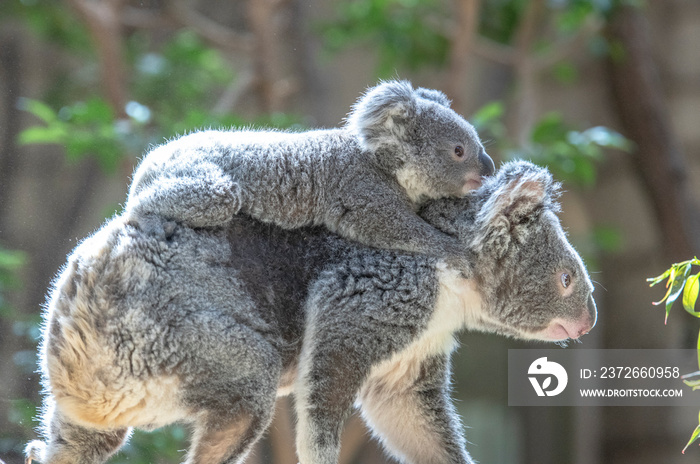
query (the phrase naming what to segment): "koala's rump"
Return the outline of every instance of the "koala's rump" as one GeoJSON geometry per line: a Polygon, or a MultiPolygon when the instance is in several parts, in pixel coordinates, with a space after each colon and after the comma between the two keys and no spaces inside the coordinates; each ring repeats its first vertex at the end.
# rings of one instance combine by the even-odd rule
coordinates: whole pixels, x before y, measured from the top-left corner
{"type": "MultiPolygon", "coordinates": [[[[56,284],[48,309],[48,321],[44,344],[45,366],[50,390],[60,410],[77,423],[96,428],[132,427],[155,428],[184,418],[191,413],[185,405],[182,396],[187,383],[198,376],[191,347],[202,345],[201,334],[208,324],[236,326],[240,317],[231,305],[246,305],[245,295],[236,293],[235,279],[230,270],[216,265],[229,259],[226,241],[200,233],[196,239],[176,235],[169,240],[146,236],[117,217],[76,249],[56,284]]],[[[264,331],[265,321],[259,322],[254,314],[248,313],[244,324],[264,331]]]]}

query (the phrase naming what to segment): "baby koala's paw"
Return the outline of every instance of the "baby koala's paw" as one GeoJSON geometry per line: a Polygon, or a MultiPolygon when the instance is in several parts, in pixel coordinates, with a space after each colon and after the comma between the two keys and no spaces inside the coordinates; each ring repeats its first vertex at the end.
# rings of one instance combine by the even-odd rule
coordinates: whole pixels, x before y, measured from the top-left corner
{"type": "MultiPolygon", "coordinates": [[[[222,225],[228,222],[240,211],[243,204],[243,197],[242,190],[238,184],[226,179],[215,179],[214,181],[198,184],[192,190],[190,196],[184,191],[174,198],[181,198],[185,200],[178,203],[173,203],[168,209],[169,214],[163,215],[169,218],[177,220],[191,227],[214,227],[222,225]]],[[[186,190],[189,186],[183,183],[179,188],[186,190]]]]}
{"type": "Polygon", "coordinates": [[[243,195],[242,190],[239,184],[228,180],[218,180],[210,184],[206,191],[206,198],[203,198],[198,208],[192,204],[192,222],[201,223],[196,225],[204,226],[213,224],[206,224],[213,220],[218,223],[223,223],[229,220],[240,211],[243,204],[243,195]]]}
{"type": "Polygon", "coordinates": [[[243,191],[239,184],[234,182],[226,183],[225,187],[226,195],[229,200],[229,208],[233,215],[237,214],[241,209],[244,203],[243,191]]]}

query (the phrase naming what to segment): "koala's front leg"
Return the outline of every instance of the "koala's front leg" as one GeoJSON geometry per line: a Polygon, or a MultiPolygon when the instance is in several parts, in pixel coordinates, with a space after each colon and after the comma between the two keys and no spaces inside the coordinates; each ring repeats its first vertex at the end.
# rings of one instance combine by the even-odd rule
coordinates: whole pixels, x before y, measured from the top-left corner
{"type": "Polygon", "coordinates": [[[457,238],[447,235],[426,222],[414,212],[409,203],[400,201],[377,202],[376,199],[369,199],[364,203],[349,205],[338,223],[338,232],[344,236],[374,247],[414,252],[443,259],[453,266],[461,270],[465,270],[469,267],[465,254],[465,249],[460,244],[457,238]]]}
{"type": "Polygon", "coordinates": [[[384,381],[381,377],[370,378],[361,390],[360,397],[362,415],[368,425],[390,453],[402,463],[419,464],[474,464],[466,450],[460,422],[449,395],[449,362],[448,355],[440,355],[423,361],[420,368],[413,371],[420,374],[409,387],[403,384],[398,389],[393,381],[384,381]]]}

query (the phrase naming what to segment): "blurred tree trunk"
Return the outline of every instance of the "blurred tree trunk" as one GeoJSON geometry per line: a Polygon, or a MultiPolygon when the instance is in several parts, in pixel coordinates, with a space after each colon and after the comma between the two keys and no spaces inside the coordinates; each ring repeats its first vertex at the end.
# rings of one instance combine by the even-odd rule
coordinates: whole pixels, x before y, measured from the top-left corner
{"type": "MultiPolygon", "coordinates": [[[[700,218],[691,198],[693,194],[687,175],[689,167],[680,148],[681,143],[674,133],[651,44],[648,21],[642,8],[627,6],[616,8],[606,24],[605,34],[610,46],[610,52],[605,63],[613,109],[619,119],[623,134],[635,143],[631,158],[631,163],[647,197],[654,217],[661,246],[660,254],[668,265],[697,256],[700,246],[700,218]]],[[[673,425],[678,420],[678,413],[672,408],[622,408],[618,411],[604,410],[603,448],[604,462],[611,464],[633,462],[671,462],[671,456],[681,456],[673,425]]],[[[639,348],[653,346],[658,342],[630,328],[629,320],[619,317],[607,317],[607,346],[619,346],[619,333],[627,333],[626,343],[639,348]]],[[[613,274],[623,264],[607,259],[607,272],[613,274]]],[[[666,332],[657,336],[669,346],[678,346],[670,339],[672,333],[666,332]]],[[[613,293],[624,299],[619,290],[613,290],[607,299],[614,301],[613,293]]],[[[642,260],[648,261],[650,256],[638,256],[642,260]]],[[[631,258],[624,263],[633,266],[631,258]]],[[[620,305],[609,304],[610,310],[620,305]]],[[[689,434],[693,427],[689,424],[689,434]]]]}
{"type": "Polygon", "coordinates": [[[452,107],[456,112],[463,114],[465,110],[464,99],[462,88],[468,74],[470,54],[472,50],[473,42],[478,34],[478,29],[481,0],[457,0],[455,4],[456,10],[456,23],[453,27],[451,48],[447,76],[446,91],[452,102],[452,107]]]}
{"type": "Polygon", "coordinates": [[[680,148],[680,143],[672,130],[658,73],[651,49],[647,22],[640,8],[626,6],[617,9],[608,23],[606,33],[611,46],[611,52],[607,61],[607,70],[614,104],[625,134],[636,144],[633,161],[656,215],[666,254],[669,263],[690,259],[700,251],[700,218],[693,204],[687,176],[688,167],[680,148]]]}
{"type": "Polygon", "coordinates": [[[103,91],[107,99],[110,103],[116,115],[120,118],[126,118],[125,105],[127,101],[126,72],[122,47],[122,12],[124,5],[124,0],[102,0],[98,1],[70,0],[69,2],[81,17],[91,33],[99,62],[103,91]]]}
{"type": "Polygon", "coordinates": [[[20,94],[20,84],[21,78],[19,44],[19,39],[11,28],[0,36],[0,109],[2,113],[0,117],[0,232],[4,229],[3,219],[5,210],[9,207],[8,202],[10,191],[18,165],[18,154],[14,147],[14,138],[19,130],[19,118],[16,100],[20,94]]]}
{"type": "MultiPolygon", "coordinates": [[[[21,66],[21,40],[15,28],[9,27],[0,34],[0,247],[13,248],[5,233],[7,226],[7,212],[10,208],[10,193],[16,184],[16,175],[19,169],[21,160],[14,141],[19,129],[19,116],[16,101],[22,90],[23,73],[21,66]]],[[[0,431],[20,439],[24,434],[21,426],[6,422],[12,408],[11,399],[26,396],[27,381],[16,374],[17,370],[13,357],[2,355],[0,359],[0,398],[0,431]]],[[[13,319],[0,316],[0,354],[15,353],[19,348],[31,349],[13,333],[13,319]]],[[[14,455],[7,455],[8,459],[21,457],[14,455]]]]}

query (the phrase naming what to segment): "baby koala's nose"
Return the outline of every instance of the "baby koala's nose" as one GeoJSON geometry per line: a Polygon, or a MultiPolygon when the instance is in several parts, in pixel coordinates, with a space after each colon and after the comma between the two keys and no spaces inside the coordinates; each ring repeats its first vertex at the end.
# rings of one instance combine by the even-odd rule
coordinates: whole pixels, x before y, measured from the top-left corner
{"type": "Polygon", "coordinates": [[[494,174],[495,170],[495,165],[491,157],[487,154],[483,148],[482,148],[479,154],[478,158],[480,166],[480,176],[490,176],[494,174]]]}

